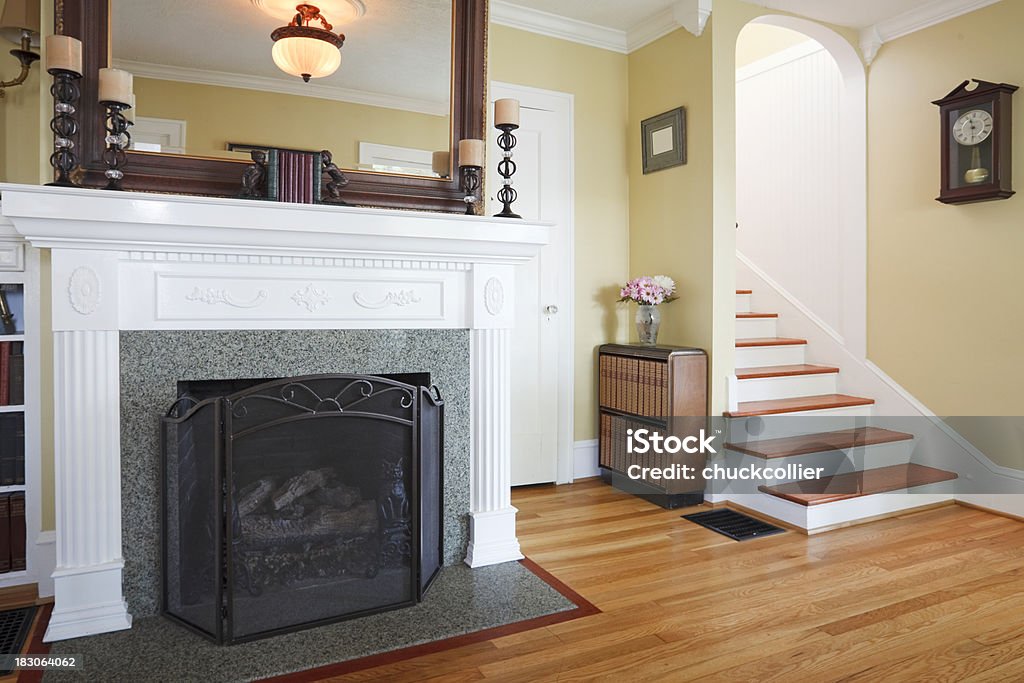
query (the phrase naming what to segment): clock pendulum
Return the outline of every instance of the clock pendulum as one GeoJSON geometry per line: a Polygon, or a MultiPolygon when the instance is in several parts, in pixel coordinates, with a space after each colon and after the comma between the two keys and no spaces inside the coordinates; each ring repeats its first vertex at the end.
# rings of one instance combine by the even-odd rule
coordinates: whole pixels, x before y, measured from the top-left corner
{"type": "Polygon", "coordinates": [[[980,184],[986,182],[990,176],[990,170],[982,166],[981,149],[981,144],[988,139],[993,130],[993,118],[990,113],[982,109],[974,109],[965,113],[958,118],[953,127],[953,136],[957,143],[963,146],[971,148],[971,159],[970,168],[964,172],[964,181],[969,184],[980,184]]]}

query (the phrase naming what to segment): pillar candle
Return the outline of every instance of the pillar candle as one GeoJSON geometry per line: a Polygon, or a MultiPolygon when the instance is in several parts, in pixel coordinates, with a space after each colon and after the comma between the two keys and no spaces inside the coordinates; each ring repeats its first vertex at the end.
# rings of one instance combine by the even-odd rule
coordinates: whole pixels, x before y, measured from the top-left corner
{"type": "Polygon", "coordinates": [[[82,42],[74,37],[60,35],[51,35],[46,37],[46,70],[57,69],[73,72],[82,75],[82,42]]]}
{"type": "Polygon", "coordinates": [[[442,177],[447,177],[450,173],[450,151],[435,151],[432,156],[432,171],[442,177]]]}
{"type": "Polygon", "coordinates": [[[459,161],[460,167],[471,166],[482,167],[484,155],[484,141],[476,139],[464,139],[459,141],[459,161]]]}
{"type": "Polygon", "coordinates": [[[133,75],[129,72],[111,68],[104,68],[99,70],[99,101],[110,101],[125,104],[130,104],[133,88],[133,75]]]}
{"type": "Polygon", "coordinates": [[[519,126],[520,122],[520,102],[515,99],[508,98],[496,100],[494,104],[494,126],[507,125],[519,126]]]}
{"type": "Polygon", "coordinates": [[[132,92],[129,103],[131,106],[130,108],[125,110],[124,113],[125,117],[129,122],[134,124],[136,121],[136,95],[132,92]]]}

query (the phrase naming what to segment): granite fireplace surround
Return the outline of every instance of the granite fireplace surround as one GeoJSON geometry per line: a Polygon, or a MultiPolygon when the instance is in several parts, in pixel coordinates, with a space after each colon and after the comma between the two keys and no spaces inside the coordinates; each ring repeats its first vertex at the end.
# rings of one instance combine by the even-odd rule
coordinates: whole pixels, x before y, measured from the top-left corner
{"type": "Polygon", "coordinates": [[[54,456],[57,563],[53,574],[55,605],[44,640],[56,641],[132,628],[132,616],[156,613],[159,599],[159,535],[158,418],[174,398],[175,382],[188,379],[269,378],[318,373],[429,372],[446,402],[444,561],[477,568],[521,559],[510,492],[511,331],[515,321],[516,266],[534,258],[548,241],[549,225],[469,216],[0,184],[0,211],[32,246],[51,250],[51,296],[54,363],[54,456]]]}
{"type": "Polygon", "coordinates": [[[461,563],[467,554],[470,503],[469,381],[470,345],[467,330],[245,330],[241,331],[125,331],[120,333],[121,449],[121,471],[134,474],[122,477],[122,529],[125,563],[123,576],[124,596],[135,618],[158,613],[161,588],[160,557],[160,500],[152,494],[161,488],[160,470],[159,420],[176,398],[177,381],[221,379],[280,378],[329,373],[372,374],[428,372],[445,402],[444,498],[443,561],[446,566],[461,563]]]}

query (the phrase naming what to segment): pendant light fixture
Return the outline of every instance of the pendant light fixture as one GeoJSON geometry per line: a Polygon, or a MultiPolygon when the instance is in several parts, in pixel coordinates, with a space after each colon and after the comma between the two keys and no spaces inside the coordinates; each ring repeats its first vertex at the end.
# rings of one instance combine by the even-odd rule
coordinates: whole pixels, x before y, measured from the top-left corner
{"type": "Polygon", "coordinates": [[[289,25],[274,30],[271,37],[274,42],[272,56],[275,63],[285,73],[300,77],[307,83],[312,78],[321,78],[331,75],[340,67],[341,59],[340,50],[345,42],[344,34],[333,33],[333,26],[321,15],[318,7],[307,4],[300,4],[296,7],[297,13],[289,25]],[[318,21],[322,28],[312,24],[318,21]]]}

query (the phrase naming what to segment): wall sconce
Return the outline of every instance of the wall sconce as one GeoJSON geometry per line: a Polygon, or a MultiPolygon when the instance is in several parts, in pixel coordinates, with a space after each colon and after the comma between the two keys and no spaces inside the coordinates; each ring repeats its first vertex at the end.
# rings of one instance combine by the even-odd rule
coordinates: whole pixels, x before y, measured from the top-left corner
{"type": "Polygon", "coordinates": [[[333,33],[333,27],[320,13],[319,8],[308,4],[300,4],[296,7],[297,13],[289,25],[275,30],[271,35],[273,42],[272,57],[276,65],[284,72],[301,78],[308,83],[311,78],[321,78],[333,74],[341,65],[341,50],[345,39],[344,34],[333,33]],[[318,20],[323,28],[312,25],[318,20]]]}
{"type": "Polygon", "coordinates": [[[21,47],[17,49],[11,50],[10,54],[16,57],[21,65],[21,71],[17,78],[9,81],[0,81],[0,99],[4,96],[5,89],[23,84],[27,80],[32,63],[40,59],[40,55],[31,49],[38,44],[40,26],[39,17],[39,5],[37,1],[29,0],[7,0],[0,18],[0,36],[21,47]]]}

